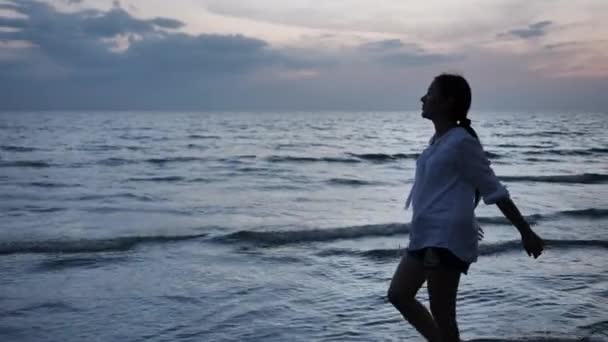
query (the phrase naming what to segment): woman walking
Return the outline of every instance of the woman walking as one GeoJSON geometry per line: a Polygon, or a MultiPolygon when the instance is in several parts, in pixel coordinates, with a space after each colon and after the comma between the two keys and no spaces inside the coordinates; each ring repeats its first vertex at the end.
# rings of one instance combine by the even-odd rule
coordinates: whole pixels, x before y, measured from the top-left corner
{"type": "Polygon", "coordinates": [[[406,203],[406,209],[411,203],[413,210],[408,250],[401,260],[392,279],[388,293],[388,299],[411,325],[430,342],[460,342],[456,316],[456,299],[461,272],[466,274],[470,264],[477,260],[479,227],[474,219],[474,210],[481,196],[485,204],[495,204],[517,229],[521,235],[523,247],[529,256],[536,258],[543,252],[543,241],[531,228],[510,198],[509,193],[496,177],[467,115],[471,102],[471,91],[467,81],[460,75],[443,74],[436,77],[422,98],[422,117],[432,121],[435,127],[435,132],[428,146],[417,159],[414,184],[406,203]],[[426,280],[430,304],[430,313],[415,297],[417,292],[426,280]]]}

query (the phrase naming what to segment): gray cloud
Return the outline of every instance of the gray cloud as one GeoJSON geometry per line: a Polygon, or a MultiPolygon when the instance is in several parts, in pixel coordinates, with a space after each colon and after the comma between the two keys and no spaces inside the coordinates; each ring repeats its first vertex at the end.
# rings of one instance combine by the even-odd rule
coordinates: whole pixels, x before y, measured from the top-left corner
{"type": "Polygon", "coordinates": [[[93,13],[81,16],[72,16],[75,20],[75,27],[80,28],[91,37],[113,37],[121,34],[134,33],[143,34],[155,32],[159,29],[176,29],[181,28],[184,24],[177,20],[161,17],[148,20],[139,20],[134,18],[122,8],[114,8],[108,12],[102,13],[93,13]]]}
{"type": "Polygon", "coordinates": [[[380,64],[396,67],[402,67],[421,66],[441,63],[455,60],[462,57],[457,56],[429,53],[416,44],[403,42],[398,39],[389,39],[386,40],[371,42],[363,44],[359,47],[359,51],[364,53],[372,60],[380,64]]]}
{"type": "MultiPolygon", "coordinates": [[[[396,40],[387,40],[364,44],[350,51],[343,51],[338,54],[324,54],[313,49],[274,49],[266,41],[241,35],[223,35],[211,34],[191,35],[178,31],[185,25],[181,21],[162,17],[147,19],[135,18],[117,4],[108,11],[86,9],[70,13],[62,12],[43,2],[32,0],[21,0],[17,2],[0,4],[0,8],[18,12],[22,17],[0,16],[0,26],[13,29],[0,31],[0,40],[28,42],[31,46],[14,50],[18,58],[0,60],[0,85],[10,90],[0,94],[0,102],[5,106],[35,105],[50,106],[103,107],[107,102],[119,107],[145,103],[152,107],[182,103],[215,106],[239,106],[235,101],[235,92],[241,104],[270,96],[261,96],[263,91],[252,75],[264,69],[289,70],[332,70],[345,60],[349,63],[374,63],[391,67],[397,66],[426,65],[444,60],[443,56],[427,53],[415,45],[396,40]],[[123,39],[123,46],[118,43],[117,38],[123,39]]],[[[290,86],[295,87],[296,81],[280,81],[279,92],[290,86]]],[[[271,94],[277,93],[276,82],[266,90],[271,94]]],[[[261,83],[267,82],[273,76],[263,75],[261,83]]]]}
{"type": "Polygon", "coordinates": [[[523,39],[527,39],[539,37],[546,35],[547,31],[546,30],[549,26],[553,25],[553,21],[545,20],[528,25],[528,27],[524,28],[516,28],[509,31],[505,33],[501,33],[497,35],[500,38],[509,37],[513,37],[523,39]]]}
{"type": "MultiPolygon", "coordinates": [[[[476,102],[497,103],[497,98],[507,104],[538,104],[538,88],[553,97],[552,82],[544,83],[528,73],[518,74],[523,69],[521,60],[509,60],[509,66],[497,69],[494,55],[486,59],[480,51],[468,52],[467,57],[435,53],[415,44],[397,39],[375,41],[337,50],[314,48],[275,48],[265,41],[244,35],[188,34],[181,31],[184,25],[181,21],[162,17],[147,19],[136,18],[118,4],[107,11],[83,9],[66,13],[37,0],[18,0],[11,3],[0,3],[0,9],[17,12],[22,16],[0,15],[0,31],[0,73],[0,108],[31,109],[227,109],[232,110],[279,109],[346,109],[355,108],[378,109],[395,109],[418,103],[420,94],[435,74],[445,70],[453,70],[474,76],[473,71],[485,68],[482,77],[478,93],[489,83],[485,96],[478,96],[476,102]],[[510,94],[517,94],[517,101],[504,101],[510,94]],[[504,86],[506,78],[516,86],[504,86]]],[[[561,93],[562,106],[588,92],[588,82],[581,82],[561,93]]],[[[541,22],[529,26],[527,30],[545,32],[551,23],[541,22]]],[[[594,89],[605,89],[606,79],[594,82],[594,89]]],[[[555,99],[543,103],[557,104],[555,99]]],[[[605,101],[605,97],[597,96],[598,101],[605,101]]]]}
{"type": "MultiPolygon", "coordinates": [[[[143,98],[148,99],[165,96],[184,99],[181,93],[192,93],[187,98],[191,101],[205,102],[205,95],[198,92],[205,88],[209,94],[216,89],[224,89],[247,80],[247,74],[259,68],[273,67],[298,69],[311,63],[284,54],[271,48],[268,43],[262,40],[241,35],[223,35],[211,34],[191,35],[176,31],[183,26],[182,22],[169,18],[137,19],[121,8],[116,6],[108,11],[86,10],[70,13],[61,12],[42,2],[25,0],[16,3],[0,4],[0,9],[7,9],[22,14],[25,18],[0,16],[0,27],[11,28],[0,32],[0,41],[8,42],[15,41],[28,42],[31,47],[15,49],[13,54],[18,58],[0,58],[0,87],[10,89],[0,94],[0,103],[6,106],[30,105],[37,102],[48,106],[50,101],[58,105],[62,100],[68,107],[72,102],[84,107],[87,101],[97,107],[101,99],[120,105],[127,103],[141,103],[143,98]],[[115,39],[121,37],[128,40],[128,46],[121,47],[115,39]]],[[[212,96],[219,101],[222,91],[212,96]]]]}
{"type": "Polygon", "coordinates": [[[361,49],[373,52],[383,52],[393,50],[398,50],[408,48],[416,50],[419,52],[422,50],[414,44],[409,44],[407,45],[399,39],[387,39],[385,40],[365,43],[360,46],[361,49]]]}
{"type": "Polygon", "coordinates": [[[562,42],[549,44],[545,44],[543,47],[548,50],[556,50],[568,47],[576,47],[581,45],[581,43],[579,42],[568,41],[566,42],[562,42]]]}
{"type": "Polygon", "coordinates": [[[77,72],[84,72],[102,68],[106,72],[117,71],[123,73],[142,71],[167,72],[188,70],[192,72],[242,72],[255,66],[275,64],[290,65],[288,58],[271,49],[265,41],[240,35],[216,35],[212,34],[192,35],[171,31],[183,27],[183,22],[169,18],[137,19],[121,8],[116,7],[108,11],[86,10],[74,13],[62,13],[43,3],[25,0],[15,4],[2,4],[0,8],[10,9],[28,17],[24,19],[0,17],[0,26],[16,29],[0,33],[0,39],[6,41],[27,41],[35,47],[29,53],[37,53],[50,59],[57,64],[77,72]],[[125,51],[114,51],[120,46],[112,39],[123,36],[129,40],[129,44],[125,51]]]}

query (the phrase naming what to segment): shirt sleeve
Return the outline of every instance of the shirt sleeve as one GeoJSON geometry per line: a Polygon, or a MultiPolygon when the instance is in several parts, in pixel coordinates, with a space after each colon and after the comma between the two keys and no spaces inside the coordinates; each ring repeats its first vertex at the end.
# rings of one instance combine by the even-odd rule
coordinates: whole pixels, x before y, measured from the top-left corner
{"type": "Polygon", "coordinates": [[[467,137],[458,144],[458,167],[464,179],[478,189],[483,200],[486,205],[493,204],[503,198],[511,196],[506,188],[499,180],[491,167],[491,162],[487,157],[479,141],[473,137],[467,137]]]}

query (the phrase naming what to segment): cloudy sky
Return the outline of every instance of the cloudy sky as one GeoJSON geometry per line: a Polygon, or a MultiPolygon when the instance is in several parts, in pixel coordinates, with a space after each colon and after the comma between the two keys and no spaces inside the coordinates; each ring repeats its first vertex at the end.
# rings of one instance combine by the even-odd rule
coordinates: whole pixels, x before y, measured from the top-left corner
{"type": "Polygon", "coordinates": [[[335,109],[354,110],[415,109],[433,76],[442,72],[457,72],[468,78],[473,88],[473,108],[505,110],[569,110],[606,111],[608,107],[608,0],[428,0],[420,1],[398,0],[120,0],[0,0],[0,109],[88,109],[297,110],[335,109]]]}

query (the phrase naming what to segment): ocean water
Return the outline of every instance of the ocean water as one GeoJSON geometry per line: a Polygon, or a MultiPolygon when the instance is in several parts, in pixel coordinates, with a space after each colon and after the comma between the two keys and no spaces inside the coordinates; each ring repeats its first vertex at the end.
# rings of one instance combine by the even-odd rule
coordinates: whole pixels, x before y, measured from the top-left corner
{"type": "MultiPolygon", "coordinates": [[[[185,112],[0,112],[0,341],[415,341],[422,340],[386,300],[387,287],[408,239],[410,212],[402,209],[414,175],[415,159],[433,133],[433,126],[416,112],[275,112],[271,113],[185,112]]],[[[471,112],[471,117],[497,174],[508,187],[516,204],[548,244],[540,259],[529,258],[521,248],[515,228],[509,225],[496,207],[480,204],[476,212],[485,231],[478,260],[461,280],[457,310],[463,340],[608,341],[608,113],[471,112]]],[[[424,286],[418,296],[428,303],[424,286]]]]}

